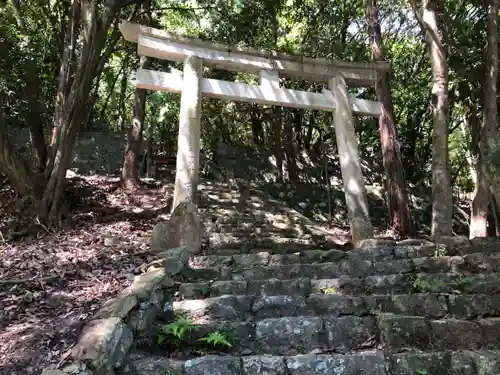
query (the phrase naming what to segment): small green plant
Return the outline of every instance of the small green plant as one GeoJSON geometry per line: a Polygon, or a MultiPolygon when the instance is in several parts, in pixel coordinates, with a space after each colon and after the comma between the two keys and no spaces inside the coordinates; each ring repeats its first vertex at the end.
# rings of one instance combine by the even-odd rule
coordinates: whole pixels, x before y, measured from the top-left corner
{"type": "Polygon", "coordinates": [[[333,287],[325,287],[320,290],[325,294],[336,294],[338,293],[338,289],[336,287],[332,286],[333,287]]]}
{"type": "Polygon", "coordinates": [[[413,289],[417,292],[424,293],[461,293],[463,288],[472,282],[474,278],[470,277],[459,276],[451,280],[437,280],[435,279],[427,280],[419,278],[415,278],[412,282],[413,289]]]}
{"type": "Polygon", "coordinates": [[[176,346],[180,346],[182,342],[186,340],[188,334],[192,331],[198,327],[191,320],[184,317],[179,317],[177,320],[171,323],[164,325],[158,335],[157,341],[159,345],[165,342],[171,345],[176,346]]]}
{"type": "Polygon", "coordinates": [[[419,369],[416,371],[416,375],[428,375],[428,373],[426,369],[419,369]]]}
{"type": "Polygon", "coordinates": [[[449,284],[441,280],[427,280],[419,278],[415,278],[412,283],[413,288],[416,292],[425,293],[436,293],[445,292],[449,291],[449,284]]]}
{"type": "Polygon", "coordinates": [[[207,344],[215,348],[220,347],[226,347],[228,348],[233,346],[232,344],[232,340],[228,335],[224,333],[219,331],[215,331],[210,333],[203,337],[199,339],[199,341],[207,344]]]}
{"type": "Polygon", "coordinates": [[[434,256],[437,257],[443,257],[447,256],[448,252],[448,248],[444,245],[440,244],[442,245],[437,245],[437,247],[434,253],[434,256]]]}

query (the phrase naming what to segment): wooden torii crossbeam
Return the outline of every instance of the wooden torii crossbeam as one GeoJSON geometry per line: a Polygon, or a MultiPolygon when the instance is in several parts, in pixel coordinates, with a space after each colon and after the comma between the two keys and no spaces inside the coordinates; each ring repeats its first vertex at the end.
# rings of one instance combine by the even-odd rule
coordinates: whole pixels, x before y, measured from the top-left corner
{"type": "Polygon", "coordinates": [[[377,117],[381,115],[380,102],[360,99],[348,94],[347,85],[358,87],[374,85],[380,73],[388,71],[390,65],[385,62],[359,63],[311,58],[256,49],[235,47],[172,34],[165,31],[123,21],[120,25],[120,30],[125,40],[137,43],[139,55],[171,61],[184,62],[184,71],[167,73],[153,70],[137,69],[136,86],[145,89],[181,93],[181,102],[176,174],[176,189],[173,207],[185,199],[195,199],[199,165],[201,100],[202,95],[214,98],[288,107],[329,111],[334,113],[334,126],[353,243],[374,236],[369,214],[366,190],[364,183],[358,149],[358,144],[353,123],[353,114],[377,117]],[[225,70],[260,74],[260,85],[203,78],[203,66],[225,70]],[[318,93],[280,88],[280,77],[328,83],[328,88],[318,93]],[[194,160],[187,160],[188,155],[194,155],[194,160]]]}

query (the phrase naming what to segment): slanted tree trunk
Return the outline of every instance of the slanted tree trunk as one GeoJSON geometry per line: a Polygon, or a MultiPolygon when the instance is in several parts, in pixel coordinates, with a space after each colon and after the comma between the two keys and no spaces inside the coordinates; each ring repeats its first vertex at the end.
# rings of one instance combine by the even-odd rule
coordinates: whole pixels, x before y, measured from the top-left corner
{"type": "Polygon", "coordinates": [[[411,0],[412,6],[426,40],[428,47],[432,69],[433,82],[432,89],[432,102],[431,102],[433,117],[432,150],[432,212],[431,235],[436,240],[443,236],[452,236],[452,229],[453,200],[450,175],[448,167],[448,128],[449,118],[448,97],[448,73],[445,52],[437,24],[435,0],[423,0],[420,6],[416,5],[416,0],[411,0]]]}
{"type": "Polygon", "coordinates": [[[53,135],[51,144],[50,155],[43,177],[39,179],[33,171],[26,165],[9,144],[4,127],[0,130],[0,140],[2,149],[0,159],[0,168],[8,177],[14,188],[22,195],[34,195],[40,199],[39,209],[40,219],[50,226],[58,225],[61,219],[63,196],[66,179],[66,171],[71,161],[73,146],[82,122],[85,118],[88,100],[93,80],[99,67],[108,55],[101,55],[111,24],[120,10],[121,0],[111,0],[104,4],[96,0],[73,0],[69,14],[70,18],[67,24],[61,67],[59,74],[59,83],[53,120],[53,135]]]}
{"type": "Polygon", "coordinates": [[[109,1],[104,8],[95,0],[74,0],[72,16],[67,32],[65,49],[60,73],[59,90],[57,96],[54,120],[54,134],[49,163],[45,172],[46,184],[40,203],[40,218],[49,225],[58,225],[61,219],[64,187],[66,172],[71,162],[73,147],[78,132],[85,117],[86,108],[91,89],[92,83],[102,58],[101,53],[104,47],[108,31],[120,8],[120,0],[109,1]],[[77,44],[81,40],[78,57],[76,53],[77,44]]]}
{"type": "MultiPolygon", "coordinates": [[[[389,214],[392,228],[403,238],[409,237],[414,235],[414,228],[409,206],[409,202],[403,171],[401,156],[396,133],[396,122],[389,80],[389,73],[387,72],[380,75],[375,87],[378,100],[382,103],[382,114],[379,118],[379,127],[383,164],[385,172],[389,214]]],[[[377,8],[376,0],[366,0],[366,14],[370,39],[372,61],[384,60],[384,50],[377,8]]]]}

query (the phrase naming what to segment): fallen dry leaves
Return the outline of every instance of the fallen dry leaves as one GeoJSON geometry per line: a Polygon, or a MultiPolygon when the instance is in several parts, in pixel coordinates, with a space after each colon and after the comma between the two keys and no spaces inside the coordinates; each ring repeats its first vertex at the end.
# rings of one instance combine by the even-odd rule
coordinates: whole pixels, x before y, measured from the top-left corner
{"type": "MultiPolygon", "coordinates": [[[[36,237],[24,238],[11,243],[0,236],[0,334],[0,374],[19,375],[23,374],[38,375],[44,367],[63,360],[66,353],[75,340],[84,323],[90,319],[102,303],[124,289],[152,258],[147,252],[150,232],[159,215],[169,212],[166,197],[159,186],[150,186],[132,196],[117,189],[117,180],[94,176],[73,178],[70,182],[72,194],[78,197],[78,204],[71,218],[60,232],[54,233],[42,228],[36,237]]],[[[9,189],[0,191],[0,222],[5,223],[15,197],[9,189]]]]}

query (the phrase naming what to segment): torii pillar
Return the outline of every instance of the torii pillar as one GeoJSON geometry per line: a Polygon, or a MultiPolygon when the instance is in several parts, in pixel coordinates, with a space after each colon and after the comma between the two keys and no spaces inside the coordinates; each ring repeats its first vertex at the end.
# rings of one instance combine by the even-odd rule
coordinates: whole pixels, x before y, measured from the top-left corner
{"type": "Polygon", "coordinates": [[[334,118],[333,129],[335,133],[339,157],[346,203],[350,225],[352,241],[355,248],[361,240],[373,238],[373,228],[370,220],[366,188],[364,182],[358,148],[358,143],[355,131],[353,116],[349,102],[348,90],[345,81],[342,77],[335,77],[329,80],[329,88],[333,92],[336,108],[334,112],[334,118]]]}

